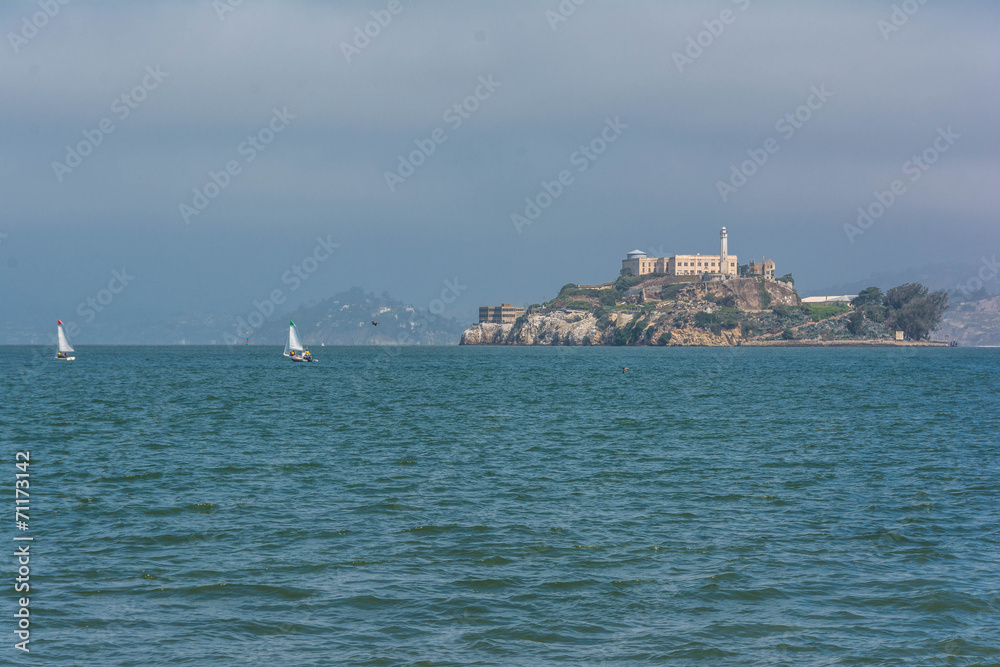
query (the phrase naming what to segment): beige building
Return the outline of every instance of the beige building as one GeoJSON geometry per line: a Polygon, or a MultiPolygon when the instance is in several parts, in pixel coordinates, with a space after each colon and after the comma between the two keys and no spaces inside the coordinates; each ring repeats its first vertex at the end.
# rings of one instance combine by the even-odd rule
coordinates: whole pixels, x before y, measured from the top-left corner
{"type": "Polygon", "coordinates": [[[775,279],[775,264],[773,260],[766,260],[762,257],[762,261],[758,263],[751,259],[748,266],[750,275],[755,275],[762,276],[766,279],[775,279]]]}
{"type": "Polygon", "coordinates": [[[631,251],[622,262],[622,270],[635,277],[651,274],[658,274],[674,276],[712,274],[735,277],[738,273],[738,256],[728,254],[728,234],[726,228],[722,228],[720,236],[720,255],[677,255],[668,257],[650,258],[640,250],[631,251]]]}
{"type": "Polygon", "coordinates": [[[479,323],[485,323],[512,324],[522,315],[526,313],[525,308],[515,307],[508,303],[505,303],[498,307],[493,307],[485,306],[479,308],[479,323]]]}

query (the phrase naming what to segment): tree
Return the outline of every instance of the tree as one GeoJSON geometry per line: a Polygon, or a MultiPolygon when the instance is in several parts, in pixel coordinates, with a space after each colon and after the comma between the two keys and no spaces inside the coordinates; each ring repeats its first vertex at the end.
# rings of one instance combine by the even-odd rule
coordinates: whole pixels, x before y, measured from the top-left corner
{"type": "Polygon", "coordinates": [[[639,279],[633,276],[623,275],[617,279],[614,285],[615,290],[621,293],[625,293],[632,287],[639,283],[639,279]]]}
{"type": "Polygon", "coordinates": [[[918,340],[926,338],[940,323],[948,306],[948,294],[943,291],[929,292],[926,287],[918,283],[909,283],[890,289],[885,295],[885,302],[889,310],[888,320],[891,325],[903,331],[908,338],[918,340]]]}
{"type": "Polygon", "coordinates": [[[854,310],[848,317],[847,330],[853,335],[858,335],[861,331],[863,326],[865,315],[863,310],[854,310]]]}
{"type": "Polygon", "coordinates": [[[928,289],[920,283],[908,283],[893,288],[887,291],[885,295],[885,303],[891,310],[896,311],[900,309],[915,298],[919,298],[928,294],[928,289]]]}
{"type": "Polygon", "coordinates": [[[779,281],[789,283],[794,286],[794,279],[792,274],[789,273],[784,275],[777,279],[779,281]]]}
{"type": "Polygon", "coordinates": [[[852,308],[862,308],[866,306],[882,306],[885,298],[881,290],[877,287],[873,287],[864,288],[851,302],[852,308]]]}

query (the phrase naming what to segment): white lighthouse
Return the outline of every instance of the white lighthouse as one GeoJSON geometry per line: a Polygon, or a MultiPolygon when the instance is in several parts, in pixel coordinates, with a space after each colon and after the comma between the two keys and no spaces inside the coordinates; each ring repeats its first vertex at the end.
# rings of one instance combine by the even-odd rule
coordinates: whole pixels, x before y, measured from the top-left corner
{"type": "Polygon", "coordinates": [[[730,275],[728,259],[728,238],[727,227],[722,227],[720,235],[721,241],[720,264],[721,273],[724,275],[730,275]]]}

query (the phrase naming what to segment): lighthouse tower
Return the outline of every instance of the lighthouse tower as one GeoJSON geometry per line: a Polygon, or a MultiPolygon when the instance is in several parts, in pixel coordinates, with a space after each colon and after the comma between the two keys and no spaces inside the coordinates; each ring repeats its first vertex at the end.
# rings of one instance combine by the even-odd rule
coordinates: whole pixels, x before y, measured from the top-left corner
{"type": "Polygon", "coordinates": [[[730,275],[728,259],[728,235],[726,227],[722,227],[720,235],[721,239],[720,265],[721,273],[724,275],[730,275]]]}

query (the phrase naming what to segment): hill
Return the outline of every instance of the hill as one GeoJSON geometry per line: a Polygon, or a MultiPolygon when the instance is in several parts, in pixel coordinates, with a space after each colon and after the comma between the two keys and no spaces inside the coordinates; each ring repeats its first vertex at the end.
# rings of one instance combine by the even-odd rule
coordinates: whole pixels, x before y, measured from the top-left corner
{"type": "MultiPolygon", "coordinates": [[[[464,327],[454,320],[414,308],[384,293],[380,296],[365,292],[362,288],[356,287],[309,306],[300,307],[291,313],[290,318],[296,324],[304,343],[311,346],[328,345],[437,345],[456,344],[464,327]]],[[[255,337],[253,342],[283,344],[287,336],[287,319],[269,322],[255,337]]]]}
{"type": "Polygon", "coordinates": [[[941,338],[945,336],[963,346],[1000,346],[1000,295],[976,301],[961,303],[954,306],[949,310],[942,323],[935,332],[936,337],[941,338]]]}

